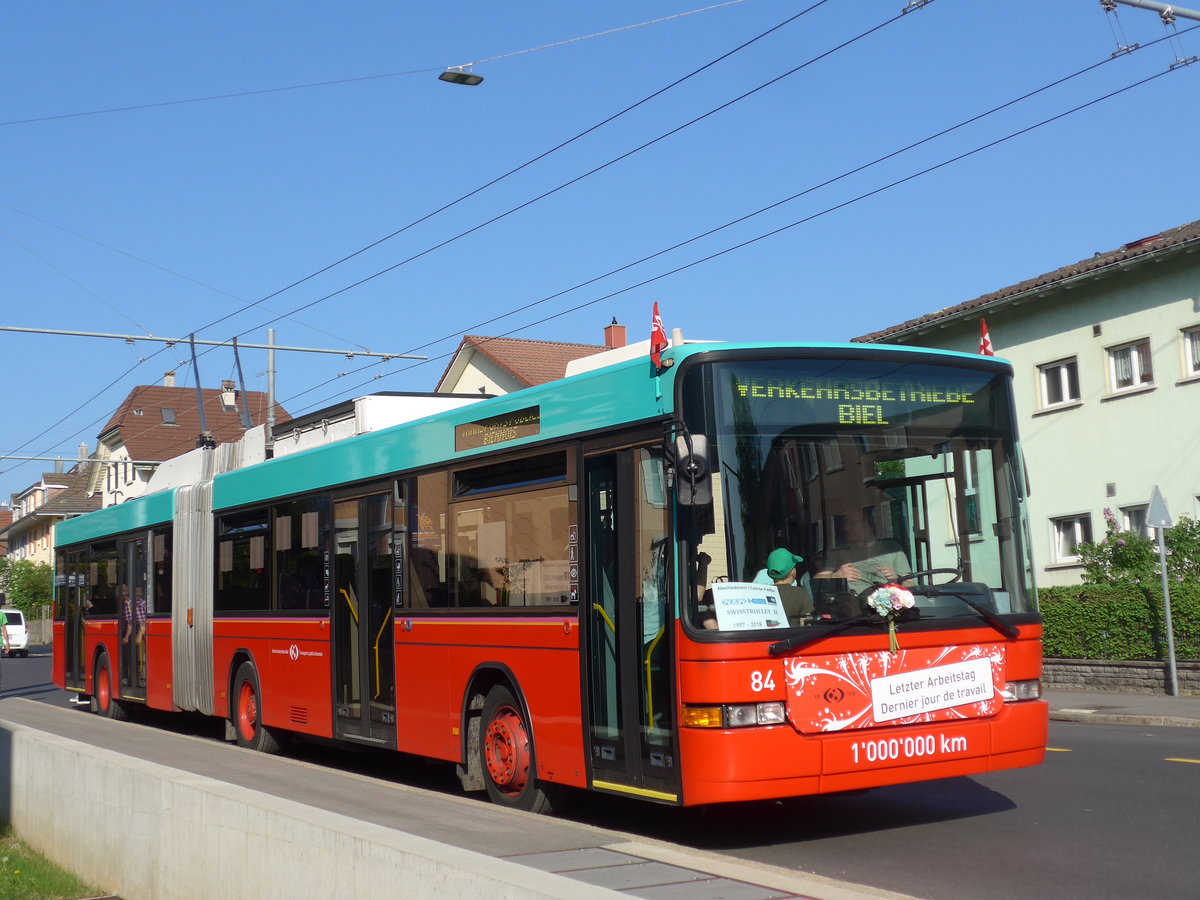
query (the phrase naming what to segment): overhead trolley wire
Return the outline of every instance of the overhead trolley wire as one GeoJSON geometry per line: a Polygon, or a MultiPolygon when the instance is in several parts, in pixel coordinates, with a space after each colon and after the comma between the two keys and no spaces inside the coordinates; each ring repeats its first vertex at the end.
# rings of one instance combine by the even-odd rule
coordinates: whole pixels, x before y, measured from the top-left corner
{"type": "MultiPolygon", "coordinates": [[[[301,285],[367,252],[473,197],[587,136],[758,42],[830,1],[818,0],[810,6],[676,80],[491,180],[353,252],[265,296],[247,307],[210,322],[198,330],[206,330],[244,311],[301,285]]],[[[600,170],[595,169],[474,228],[382,271],[293,311],[298,312],[352,289],[419,258],[536,202],[600,170]]],[[[241,336],[277,321],[273,319],[254,328],[241,332],[241,336]]]]}
{"type": "MultiPolygon", "coordinates": [[[[882,187],[864,194],[815,214],[741,243],[734,246],[668,271],[638,283],[563,311],[505,333],[506,336],[529,327],[569,314],[591,305],[649,284],[713,259],[777,234],[796,226],[813,220],[830,212],[837,210],[891,188],[907,182],[965,158],[1042,126],[1048,124],[1074,112],[1079,111],[1102,101],[1118,95],[1153,80],[1167,72],[1163,72],[1138,82],[1077,107],[1016,132],[953,158],[882,187]]],[[[764,212],[790,200],[832,183],[870,166],[917,146],[926,143],[935,138],[979,119],[994,112],[1007,107],[1021,100],[1034,95],[1093,69],[1110,60],[1106,60],[1101,63],[1097,63],[1071,75],[1029,93],[1021,97],[965,121],[923,140],[896,151],[871,163],[866,164],[828,181],[810,188],[798,194],[763,209],[755,213],[749,214],[724,225],[687,240],[637,261],[615,269],[610,272],[565,290],[539,301],[532,303],[490,320],[486,324],[535,306],[539,304],[558,297],[568,292],[593,283],[611,275],[627,269],[640,263],[657,257],[699,239],[717,232],[747,219],[759,213],[764,212]]],[[[381,376],[376,376],[371,380],[346,390],[351,390],[367,385],[381,377],[386,377],[408,370],[424,363],[422,362],[393,373],[381,376]]],[[[324,382],[309,390],[293,396],[288,401],[318,388],[331,382],[324,382]]],[[[52,426],[25,443],[22,447],[26,446],[56,426],[52,426]]],[[[1161,38],[1142,46],[1151,46],[1166,38],[1161,38]]],[[[78,411],[78,408],[71,413],[57,424],[59,424],[71,415],[78,411]]],[[[442,359],[451,354],[446,354],[433,359],[442,359]]],[[[1194,29],[1187,29],[1179,34],[1184,34],[1194,29]]],[[[343,391],[333,396],[340,396],[347,391],[343,391]]],[[[431,344],[420,345],[425,348],[431,344]]]]}
{"type": "MultiPolygon", "coordinates": [[[[787,71],[632,149],[559,185],[451,237],[437,243],[396,263],[334,291],[294,308],[289,314],[294,314],[311,308],[381,277],[522,210],[626,159],[742,101],[906,17],[902,12],[811,58],[787,71]]],[[[258,330],[273,323],[277,319],[272,319],[239,333],[239,336],[258,330]]],[[[801,14],[817,8],[830,0],[819,0],[801,14]]]]}
{"type": "MultiPolygon", "coordinates": [[[[786,19],[749,40],[700,67],[687,75],[656,91],[639,101],[583,131],[569,139],[542,153],[519,166],[503,174],[481,186],[432,212],[408,224],[394,232],[308,275],[301,279],[255,301],[250,302],[248,306],[242,309],[221,317],[194,331],[198,332],[206,330],[225,320],[250,308],[258,305],[284,292],[300,285],[363,253],[429,219],[474,196],[499,182],[545,158],[555,152],[582,138],[666,92],[750,46],[823,5],[830,0],[819,0],[800,12],[786,19]]],[[[566,41],[514,53],[491,58],[484,61],[493,61],[516,55],[563,44],[570,43],[587,38],[600,36],[652,24],[727,6],[737,4],[745,0],[731,0],[731,2],[717,4],[688,12],[661,18],[633,25],[594,34],[566,41]]],[[[370,76],[366,78],[348,79],[326,82],[257,91],[247,92],[240,94],[223,95],[198,99],[203,100],[224,99],[228,97],[267,93],[298,89],[304,87],[311,87],[345,83],[356,81],[368,80],[375,78],[391,77],[401,74],[416,74],[417,72],[440,71],[438,68],[433,70],[414,70],[408,73],[393,73],[385,75],[370,76]]],[[[0,123],[0,126],[17,124],[21,124],[25,122],[44,121],[48,119],[65,118],[100,114],[104,112],[111,112],[174,105],[190,102],[197,102],[197,100],[182,100],[163,103],[149,104],[133,107],[96,111],[88,113],[79,113],[60,116],[45,117],[37,119],[0,123]]],[[[237,336],[242,336],[252,331],[291,316],[318,303],[344,292],[396,268],[413,260],[411,259],[378,273],[363,281],[359,282],[312,303],[304,305],[288,313],[282,314],[255,328],[242,332],[237,336]]],[[[82,408],[82,406],[77,408],[44,431],[30,439],[24,444],[17,448],[18,450],[23,448],[56,427],[63,423],[82,408]]],[[[117,379],[118,381],[134,370],[137,366],[167,349],[167,347],[155,352],[151,357],[144,359],[117,379]]],[[[486,222],[470,231],[478,230],[492,222],[486,222]]],[[[99,392],[101,393],[111,387],[117,382],[115,381],[99,392]]],[[[426,251],[420,255],[437,250],[437,246],[426,251]]],[[[527,206],[541,198],[523,204],[521,208],[527,206]]],[[[30,215],[12,207],[7,207],[26,215],[30,215]]],[[[84,405],[99,396],[98,394],[90,398],[84,405]]],[[[206,354],[210,350],[204,350],[200,355],[206,354]]],[[[457,240],[463,234],[450,240],[457,240]]],[[[562,185],[560,189],[569,185],[562,185]]],[[[518,210],[513,209],[510,213],[518,210]]],[[[579,178],[588,177],[584,175],[579,178]]],[[[1,475],[4,470],[0,470],[1,475]]],[[[241,298],[233,297],[240,300],[241,298]]]]}
{"type": "MultiPolygon", "coordinates": [[[[646,286],[752,245],[915,180],[978,154],[1152,82],[1178,69],[1171,67],[1081,104],[937,163],[809,215],[736,244],[601,296],[513,329],[493,338],[506,337],[646,286]]],[[[335,398],[369,385],[380,378],[400,374],[425,364],[452,356],[453,351],[405,367],[394,372],[379,375],[330,396],[307,409],[317,408],[335,398]]],[[[369,366],[364,366],[358,371],[365,371],[369,366]]],[[[1095,64],[1084,71],[1095,69],[1095,64]]]]}
{"type": "MultiPolygon", "coordinates": [[[[1118,57],[1110,56],[952,125],[918,141],[914,142],[766,206],[641,258],[537,300],[515,308],[466,328],[411,348],[407,353],[414,353],[455,337],[462,333],[468,333],[548,302],[622,272],[729,228],[875,166],[1061,85],[1110,63],[1118,57]]],[[[336,381],[343,374],[288,397],[288,402],[336,381]]],[[[362,366],[356,371],[363,371],[381,364],[377,362],[362,366]]],[[[1149,47],[1168,39],[1163,37],[1144,45],[1149,47]]]]}
{"type": "Polygon", "coordinates": [[[693,10],[661,17],[630,25],[622,26],[591,34],[546,44],[536,47],[507,53],[462,64],[456,68],[464,68],[507,59],[526,54],[568,45],[593,38],[607,36],[651,25],[678,19],[745,2],[747,0],[728,0],[724,2],[693,10]]]}
{"type": "Polygon", "coordinates": [[[407,353],[414,353],[455,337],[459,334],[473,331],[550,301],[683,247],[715,234],[878,165],[965,127],[1090,72],[1113,61],[1113,57],[1109,57],[959,122],[917,141],[913,142],[768,205],[636,260],[543,298],[529,303],[473,325],[463,331],[445,335],[410,349],[407,353]]]}
{"type": "MultiPolygon", "coordinates": [[[[117,384],[155,355],[163,352],[168,348],[164,347],[145,359],[141,359],[74,409],[36,435],[28,439],[13,450],[8,452],[16,453],[25,448],[54,429],[62,425],[69,419],[108,390],[117,384]]],[[[0,469],[0,474],[5,474],[25,463],[15,466],[11,466],[5,469],[0,469]]],[[[83,429],[82,428],[68,439],[79,436],[83,429]]],[[[5,454],[0,452],[0,463],[5,459],[5,454]]],[[[98,419],[87,425],[83,426],[84,429],[102,419],[98,419]]],[[[42,451],[39,455],[48,455],[48,451],[42,451]]],[[[53,446],[62,446],[60,441],[53,446]]]]}
{"type": "MultiPolygon", "coordinates": [[[[249,97],[416,75],[442,72],[445,67],[439,66],[331,80],[173,100],[27,118],[0,122],[0,127],[4,127],[95,116],[249,97]]],[[[681,18],[741,3],[746,0],[728,0],[723,3],[608,30],[487,58],[467,65],[477,65],[562,46],[593,38],[600,37],[681,18]]]]}
{"type": "MultiPolygon", "coordinates": [[[[229,298],[243,304],[243,311],[252,303],[262,303],[266,298],[255,301],[249,301],[233,293],[136,255],[37,215],[0,201],[0,207],[41,223],[71,236],[127,258],[204,289],[229,298]]],[[[349,339],[332,333],[311,324],[295,320],[296,324],[335,339],[347,342],[364,350],[368,348],[349,339]]],[[[136,326],[151,337],[151,332],[143,326],[135,322],[136,326]]],[[[269,308],[263,307],[270,312],[275,312],[269,308]]],[[[285,315],[281,318],[290,318],[285,315]]]]}

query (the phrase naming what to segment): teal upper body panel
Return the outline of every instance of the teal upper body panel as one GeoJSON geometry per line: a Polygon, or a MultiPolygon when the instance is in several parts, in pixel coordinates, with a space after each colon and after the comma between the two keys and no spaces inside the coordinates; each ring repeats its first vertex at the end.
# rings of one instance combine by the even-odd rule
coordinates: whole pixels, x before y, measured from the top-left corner
{"type": "Polygon", "coordinates": [[[140,497],[84,515],[65,520],[55,527],[55,541],[57,546],[64,546],[124,532],[133,531],[171,522],[174,514],[175,489],[171,489],[140,497]]]}
{"type": "Polygon", "coordinates": [[[660,417],[670,397],[670,369],[657,380],[647,358],[642,358],[460,407],[446,412],[324,445],[220,475],[214,481],[213,509],[225,509],[300,492],[352,483],[455,459],[466,459],[492,450],[512,448],[660,417]],[[538,433],[456,451],[455,428],[536,407],[538,411],[538,433]]]}
{"type": "Polygon", "coordinates": [[[693,357],[717,358],[737,353],[778,352],[780,356],[843,352],[850,358],[881,354],[919,355],[975,365],[1007,365],[1000,359],[950,351],[877,344],[727,343],[690,343],[662,352],[667,367],[658,373],[644,356],[376,431],[278,458],[220,475],[214,481],[213,508],[226,509],[308,491],[358,482],[487,452],[599,431],[660,417],[673,411],[676,377],[693,357]],[[467,449],[455,448],[455,427],[537,407],[539,423],[537,433],[467,449]]]}
{"type": "MultiPolygon", "coordinates": [[[[285,456],[217,476],[214,480],[213,509],[226,509],[320,489],[359,482],[502,449],[590,433],[662,417],[673,410],[676,378],[690,361],[716,359],[741,353],[777,352],[781,355],[842,352],[848,357],[893,353],[943,358],[948,363],[1006,365],[1002,360],[949,351],[867,344],[692,343],[669,349],[661,355],[668,366],[658,374],[644,356],[416,420],[285,456]],[[537,408],[537,432],[456,450],[455,428],[531,409],[537,408]]],[[[174,518],[174,489],[142,497],[64,522],[57,527],[57,544],[65,545],[169,522],[174,518]]]]}

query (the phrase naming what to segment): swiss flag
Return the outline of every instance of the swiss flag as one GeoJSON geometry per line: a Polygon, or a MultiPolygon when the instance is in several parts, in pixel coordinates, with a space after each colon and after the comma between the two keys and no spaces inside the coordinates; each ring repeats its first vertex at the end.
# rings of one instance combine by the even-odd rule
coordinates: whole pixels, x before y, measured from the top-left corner
{"type": "Polygon", "coordinates": [[[650,360],[656,368],[661,368],[661,352],[670,347],[659,311],[657,300],[653,306],[653,314],[650,341],[650,360]]]}
{"type": "Polygon", "coordinates": [[[979,348],[979,354],[987,356],[994,356],[992,345],[987,325],[985,319],[980,318],[981,334],[979,348]]]}

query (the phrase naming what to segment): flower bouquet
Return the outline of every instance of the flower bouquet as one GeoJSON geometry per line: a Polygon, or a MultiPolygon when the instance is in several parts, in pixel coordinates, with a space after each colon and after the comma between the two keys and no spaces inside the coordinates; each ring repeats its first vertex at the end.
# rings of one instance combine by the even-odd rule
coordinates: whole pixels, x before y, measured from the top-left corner
{"type": "Polygon", "coordinates": [[[894,583],[889,583],[880,586],[870,595],[867,602],[877,613],[887,619],[889,631],[889,649],[892,654],[897,653],[899,649],[895,628],[896,618],[902,611],[913,607],[915,602],[913,593],[894,583]]]}

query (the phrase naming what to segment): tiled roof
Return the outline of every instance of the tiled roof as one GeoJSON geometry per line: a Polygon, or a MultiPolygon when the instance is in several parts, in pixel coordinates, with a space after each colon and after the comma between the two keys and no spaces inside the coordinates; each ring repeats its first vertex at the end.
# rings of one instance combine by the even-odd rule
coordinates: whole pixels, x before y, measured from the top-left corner
{"type": "MultiPolygon", "coordinates": [[[[173,458],[195,448],[200,431],[200,418],[195,389],[152,385],[134,387],[98,435],[102,440],[116,432],[133,460],[161,461],[173,458]],[[165,423],[163,410],[171,410],[176,424],[165,423]]],[[[222,390],[205,388],[202,392],[204,405],[205,427],[214,437],[218,444],[237,440],[245,433],[238,411],[225,409],[221,400],[222,390]]],[[[239,392],[235,393],[237,405],[245,404],[254,425],[262,424],[266,419],[267,395],[262,392],[239,392]]],[[[276,424],[282,423],[291,417],[278,402],[275,406],[276,424]]]]}
{"type": "Polygon", "coordinates": [[[567,362],[604,351],[606,346],[511,338],[495,338],[478,335],[466,335],[463,339],[439,381],[439,387],[463,353],[469,349],[484,355],[525,387],[538,385],[564,377],[567,362]]]}
{"type": "Polygon", "coordinates": [[[100,508],[102,500],[100,496],[87,497],[89,463],[81,461],[68,473],[47,473],[42,477],[47,485],[63,485],[62,489],[54,491],[48,500],[34,512],[38,515],[74,515],[92,511],[100,508]]]}
{"type": "Polygon", "coordinates": [[[47,487],[49,492],[49,498],[29,514],[11,521],[5,526],[0,519],[0,538],[15,537],[44,522],[47,517],[63,519],[100,509],[102,500],[99,496],[89,497],[87,493],[88,479],[88,462],[84,460],[78,463],[68,472],[44,473],[39,483],[47,487]]]}
{"type": "Polygon", "coordinates": [[[863,336],[852,338],[853,342],[878,342],[919,330],[940,321],[980,312],[1003,301],[1025,294],[1052,291],[1063,284],[1081,277],[1101,277],[1106,269],[1115,268],[1139,259],[1157,257],[1191,247],[1200,247],[1200,221],[1190,223],[1130,242],[1115,250],[1105,252],[1000,290],[863,336]]]}

